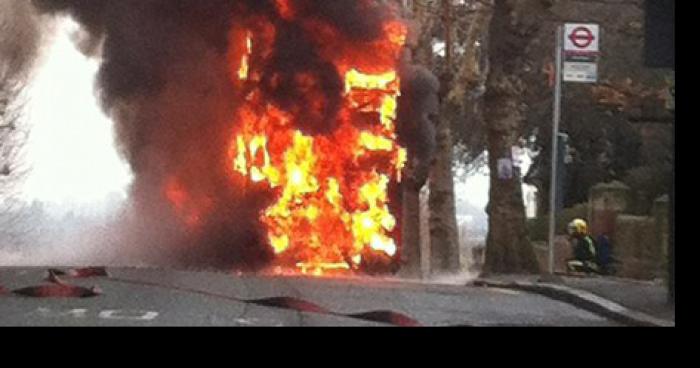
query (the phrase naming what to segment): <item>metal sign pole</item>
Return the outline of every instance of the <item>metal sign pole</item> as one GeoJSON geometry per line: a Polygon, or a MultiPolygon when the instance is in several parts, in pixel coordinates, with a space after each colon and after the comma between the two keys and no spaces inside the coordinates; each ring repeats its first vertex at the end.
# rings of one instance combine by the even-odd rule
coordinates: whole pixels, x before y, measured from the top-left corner
{"type": "Polygon", "coordinates": [[[562,85],[562,64],[563,42],[564,37],[563,32],[563,26],[559,25],[557,29],[556,42],[556,70],[554,98],[553,128],[552,139],[552,149],[550,195],[549,238],[549,248],[548,271],[550,275],[554,275],[555,228],[556,228],[557,171],[558,155],[558,140],[561,115],[562,85]]]}

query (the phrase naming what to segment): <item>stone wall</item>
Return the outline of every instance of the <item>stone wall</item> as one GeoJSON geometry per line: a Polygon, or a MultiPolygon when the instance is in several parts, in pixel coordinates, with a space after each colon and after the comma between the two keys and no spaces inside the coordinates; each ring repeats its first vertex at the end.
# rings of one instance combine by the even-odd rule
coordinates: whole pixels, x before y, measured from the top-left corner
{"type": "Polygon", "coordinates": [[[603,234],[613,239],[616,229],[616,217],[620,214],[625,213],[629,206],[631,201],[630,196],[630,188],[621,182],[614,182],[599,184],[591,188],[589,201],[590,207],[589,221],[591,234],[595,237],[603,234]]]}
{"type": "Polygon", "coordinates": [[[669,215],[668,198],[664,196],[656,200],[653,205],[650,216],[636,216],[629,213],[638,206],[633,203],[633,197],[628,186],[618,182],[599,184],[592,188],[590,196],[590,215],[591,233],[595,238],[599,235],[607,235],[612,242],[614,255],[621,263],[618,268],[618,276],[639,279],[652,279],[666,276],[669,223],[668,219],[669,215]]]}
{"type": "Polygon", "coordinates": [[[664,243],[660,241],[661,235],[658,230],[658,224],[653,217],[621,215],[616,218],[616,234],[612,239],[616,257],[621,261],[617,276],[641,279],[652,279],[664,276],[665,254],[664,243]]]}
{"type": "MultiPolygon", "coordinates": [[[[559,235],[555,237],[554,262],[554,271],[558,273],[562,272],[566,272],[567,268],[566,265],[567,261],[573,257],[572,247],[565,235],[559,235]]],[[[546,241],[533,242],[539,264],[541,270],[548,270],[549,264],[549,249],[546,241]]]]}

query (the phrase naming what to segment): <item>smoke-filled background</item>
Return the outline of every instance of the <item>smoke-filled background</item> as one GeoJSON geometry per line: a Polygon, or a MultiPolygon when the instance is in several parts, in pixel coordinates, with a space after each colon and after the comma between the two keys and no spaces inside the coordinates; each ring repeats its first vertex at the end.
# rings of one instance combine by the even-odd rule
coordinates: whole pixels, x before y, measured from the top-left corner
{"type": "MultiPolygon", "coordinates": [[[[256,18],[268,20],[277,30],[271,56],[261,78],[263,96],[281,109],[294,114],[306,135],[332,132],[344,90],[343,79],[323,55],[340,43],[365,48],[382,35],[382,22],[395,15],[390,8],[370,0],[291,0],[283,2],[296,11],[293,20],[281,13],[275,0],[36,0],[28,1],[0,0],[0,53],[3,79],[9,74],[18,86],[40,54],[42,35],[52,31],[51,22],[60,17],[70,17],[83,28],[72,34],[72,41],[85,56],[100,59],[94,90],[103,113],[113,122],[117,149],[130,168],[133,179],[128,191],[128,200],[98,233],[81,239],[93,242],[87,262],[165,265],[172,266],[209,266],[254,269],[264,266],[271,258],[258,217],[271,199],[269,193],[249,193],[241,181],[231,180],[228,148],[235,130],[233,122],[240,95],[231,79],[229,53],[231,28],[237,24],[246,24],[256,18]],[[332,29],[338,38],[322,49],[303,25],[311,21],[332,29]],[[316,82],[311,90],[295,84],[295,76],[301,73],[311,74],[316,82]],[[323,105],[310,110],[311,100],[323,95],[323,105]]],[[[419,171],[426,172],[434,131],[426,117],[435,107],[436,80],[423,69],[406,65],[402,68],[405,94],[401,103],[399,130],[412,155],[420,159],[419,171]]],[[[76,132],[75,140],[91,138],[76,132]]]]}

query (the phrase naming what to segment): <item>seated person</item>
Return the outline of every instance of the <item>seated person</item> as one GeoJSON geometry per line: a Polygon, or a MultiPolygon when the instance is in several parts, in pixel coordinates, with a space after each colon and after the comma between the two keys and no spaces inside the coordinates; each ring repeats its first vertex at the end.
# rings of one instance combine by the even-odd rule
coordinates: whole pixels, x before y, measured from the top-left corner
{"type": "Polygon", "coordinates": [[[574,258],[566,262],[569,272],[600,273],[600,269],[597,263],[597,252],[593,238],[589,235],[587,222],[580,219],[576,219],[569,224],[567,228],[568,235],[573,247],[574,258]]]}

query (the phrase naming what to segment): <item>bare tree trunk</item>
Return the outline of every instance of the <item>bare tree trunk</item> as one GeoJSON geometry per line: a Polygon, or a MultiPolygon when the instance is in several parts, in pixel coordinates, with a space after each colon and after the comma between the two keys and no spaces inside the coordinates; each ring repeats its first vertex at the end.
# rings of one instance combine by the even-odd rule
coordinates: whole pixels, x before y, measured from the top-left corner
{"type": "Polygon", "coordinates": [[[429,203],[430,207],[430,232],[431,254],[431,269],[436,272],[454,272],[459,270],[459,249],[454,188],[454,180],[452,171],[453,155],[453,145],[450,126],[449,122],[444,120],[443,116],[438,127],[436,138],[437,142],[437,156],[431,170],[429,185],[430,189],[429,203]]]}
{"type": "Polygon", "coordinates": [[[491,184],[490,199],[487,211],[489,216],[489,229],[487,240],[485,271],[489,273],[537,273],[539,269],[537,259],[527,233],[525,209],[522,196],[522,185],[520,173],[515,171],[511,177],[499,175],[499,160],[512,159],[511,149],[518,141],[523,120],[520,99],[524,87],[522,82],[518,77],[519,60],[524,54],[527,42],[513,42],[513,37],[517,37],[517,23],[513,17],[518,17],[511,1],[505,0],[496,0],[493,19],[491,24],[490,45],[491,70],[487,81],[486,106],[487,140],[491,184]]]}
{"type": "Polygon", "coordinates": [[[436,134],[436,157],[431,169],[429,182],[430,188],[430,231],[431,253],[431,269],[434,273],[459,271],[460,263],[453,174],[453,142],[451,128],[449,103],[446,96],[451,84],[453,56],[453,38],[452,5],[450,0],[442,0],[443,19],[445,30],[445,41],[446,45],[445,66],[442,78],[442,103],[440,116],[436,134]]]}
{"type": "Polygon", "coordinates": [[[401,238],[402,242],[402,266],[401,275],[405,277],[414,278],[419,278],[422,276],[421,267],[421,250],[420,227],[420,191],[414,183],[409,178],[403,183],[402,196],[402,234],[401,238]]]}

